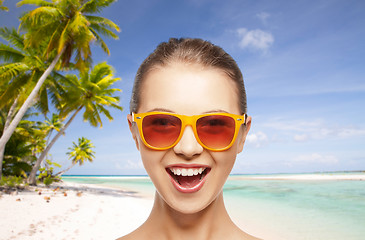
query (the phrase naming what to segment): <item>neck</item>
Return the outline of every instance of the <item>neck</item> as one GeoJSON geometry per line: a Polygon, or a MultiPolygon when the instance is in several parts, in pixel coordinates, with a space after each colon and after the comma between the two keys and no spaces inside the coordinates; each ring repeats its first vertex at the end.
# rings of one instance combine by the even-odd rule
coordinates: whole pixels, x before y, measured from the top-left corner
{"type": "Polygon", "coordinates": [[[161,197],[158,193],[156,193],[154,205],[150,216],[146,223],[150,222],[155,227],[154,231],[159,237],[158,239],[176,239],[180,240],[187,239],[225,239],[219,236],[220,230],[225,229],[227,223],[231,224],[232,222],[228,215],[224,204],[222,191],[217,198],[206,208],[199,212],[191,214],[185,214],[172,209],[161,197]]]}

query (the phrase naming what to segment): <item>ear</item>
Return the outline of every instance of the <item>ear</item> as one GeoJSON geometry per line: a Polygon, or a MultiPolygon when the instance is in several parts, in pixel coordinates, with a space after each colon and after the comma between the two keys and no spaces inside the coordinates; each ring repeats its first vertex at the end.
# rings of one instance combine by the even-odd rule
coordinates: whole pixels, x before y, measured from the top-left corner
{"type": "Polygon", "coordinates": [[[136,125],[136,124],[133,123],[132,115],[130,114],[128,114],[127,117],[129,128],[132,134],[132,136],[135,142],[137,148],[139,151],[139,145],[138,136],[137,138],[138,134],[138,129],[136,125]]]}
{"type": "Polygon", "coordinates": [[[250,129],[251,125],[252,118],[249,116],[248,116],[246,121],[246,125],[243,126],[242,130],[243,130],[241,135],[239,139],[236,140],[240,141],[238,143],[237,154],[242,152],[246,138],[250,129]]]}

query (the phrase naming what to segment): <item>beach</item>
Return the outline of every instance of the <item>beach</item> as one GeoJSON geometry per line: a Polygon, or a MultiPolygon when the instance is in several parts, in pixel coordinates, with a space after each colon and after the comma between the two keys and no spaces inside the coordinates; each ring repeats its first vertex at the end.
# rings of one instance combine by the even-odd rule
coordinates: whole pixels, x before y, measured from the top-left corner
{"type": "MultiPolygon", "coordinates": [[[[1,234],[0,239],[57,239],[115,239],[127,234],[135,229],[139,226],[147,219],[153,204],[153,196],[132,191],[125,191],[115,188],[85,184],[63,183],[48,187],[41,186],[35,187],[29,187],[29,189],[22,191],[14,191],[9,194],[3,194],[0,198],[0,211],[3,215],[0,219],[0,230],[1,234]]],[[[259,228],[251,225],[250,228],[259,231],[259,228]]]]}
{"type": "MultiPolygon", "coordinates": [[[[361,239],[364,231],[361,223],[364,219],[364,194],[363,190],[365,175],[361,174],[308,174],[290,175],[230,176],[224,190],[226,205],[233,221],[243,230],[255,236],[268,240],[301,239],[361,239]],[[338,188],[350,192],[361,191],[356,195],[345,195],[341,194],[339,199],[331,202],[319,200],[315,198],[308,200],[308,195],[328,195],[330,199],[337,198],[331,192],[339,193],[338,188]],[[317,188],[309,192],[299,190],[305,186],[309,186],[317,188]],[[345,205],[344,213],[337,214],[345,205]],[[353,185],[354,191],[348,187],[353,185]],[[351,199],[356,201],[345,202],[351,199]],[[332,188],[331,191],[325,188],[332,188]]],[[[153,186],[146,177],[68,177],[64,182],[55,184],[48,188],[43,186],[31,187],[21,191],[0,195],[0,211],[2,216],[0,220],[0,239],[115,239],[134,230],[147,219],[153,204],[153,186]]]]}
{"type": "Polygon", "coordinates": [[[117,189],[79,184],[64,183],[55,185],[50,188],[42,187],[32,187],[27,190],[9,194],[3,194],[0,198],[0,210],[1,214],[0,223],[0,239],[81,239],[115,239],[124,235],[132,231],[145,221],[148,216],[153,202],[151,198],[143,197],[139,196],[136,192],[124,191],[117,189]]]}

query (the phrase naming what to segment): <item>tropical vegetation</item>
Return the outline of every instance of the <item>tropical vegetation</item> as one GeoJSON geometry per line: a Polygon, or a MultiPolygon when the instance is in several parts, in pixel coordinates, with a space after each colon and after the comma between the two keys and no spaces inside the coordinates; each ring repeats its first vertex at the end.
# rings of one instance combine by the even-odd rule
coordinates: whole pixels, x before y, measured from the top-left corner
{"type": "MultiPolygon", "coordinates": [[[[20,0],[16,6],[32,5],[33,9],[22,13],[19,18],[20,24],[18,29],[4,27],[0,29],[0,162],[0,183],[12,179],[16,182],[22,179],[32,185],[37,184],[37,179],[49,184],[66,171],[55,174],[53,168],[61,166],[49,159],[49,152],[60,136],[64,135],[66,129],[81,111],[84,121],[95,127],[102,126],[102,115],[111,121],[113,118],[109,109],[113,108],[121,111],[118,94],[121,90],[113,87],[119,78],[114,77],[115,73],[113,67],[104,62],[95,64],[91,54],[91,46],[96,43],[106,54],[110,54],[110,50],[102,37],[117,39],[120,29],[114,22],[101,16],[101,11],[117,0],[20,0]],[[3,175],[5,180],[1,181],[3,175]]],[[[87,161],[92,162],[94,158],[93,145],[86,137],[80,137],[78,144],[74,143],[68,154],[73,166],[77,164],[81,165],[87,161]]],[[[3,1],[0,1],[0,10],[9,10],[3,6],[3,1]]]]}

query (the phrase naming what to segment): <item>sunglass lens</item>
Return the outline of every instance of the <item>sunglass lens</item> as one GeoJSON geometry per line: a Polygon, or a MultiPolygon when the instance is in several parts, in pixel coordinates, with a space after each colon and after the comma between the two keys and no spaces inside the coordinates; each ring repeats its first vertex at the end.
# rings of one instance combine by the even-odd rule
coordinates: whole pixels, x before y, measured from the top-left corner
{"type": "Polygon", "coordinates": [[[210,116],[206,116],[198,119],[196,129],[197,127],[197,133],[202,143],[206,146],[210,148],[217,149],[221,149],[227,147],[231,142],[234,136],[235,130],[235,122],[233,118],[227,116],[215,115],[210,116]]]}
{"type": "Polygon", "coordinates": [[[162,114],[158,114],[154,115],[145,116],[142,123],[143,135],[146,142],[150,145],[154,147],[161,148],[169,147],[176,141],[179,136],[181,128],[181,124],[182,124],[180,119],[174,116],[162,114]]]}

